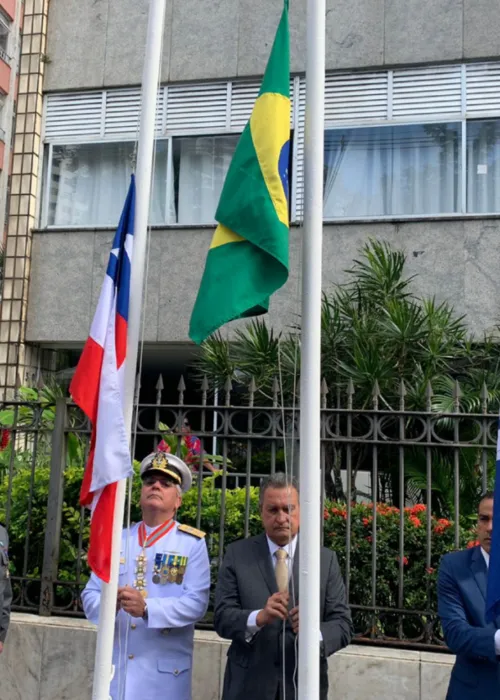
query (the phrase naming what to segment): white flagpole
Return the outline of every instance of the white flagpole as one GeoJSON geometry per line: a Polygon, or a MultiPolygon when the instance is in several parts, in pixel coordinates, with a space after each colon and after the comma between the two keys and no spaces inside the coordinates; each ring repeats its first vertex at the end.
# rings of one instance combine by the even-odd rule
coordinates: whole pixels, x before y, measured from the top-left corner
{"type": "Polygon", "coordinates": [[[319,596],[320,592],[321,498],[320,441],[321,327],[323,207],[325,41],[325,0],[307,0],[307,43],[306,76],[304,215],[302,292],[301,377],[300,406],[300,481],[301,503],[300,568],[299,586],[300,592],[299,671],[298,700],[319,700],[320,626],[319,596]]]}
{"type": "MultiPolygon", "coordinates": [[[[140,127],[136,173],[136,202],[131,277],[125,377],[125,399],[124,416],[127,432],[131,435],[137,361],[141,329],[144,279],[147,247],[147,230],[149,213],[157,99],[166,0],[150,0],[150,6],[143,76],[140,127]]],[[[103,584],[102,589],[93,684],[93,700],[108,700],[111,677],[118,580],[120,546],[125,504],[126,479],[118,483],[113,526],[113,542],[110,584],[103,584]]]]}

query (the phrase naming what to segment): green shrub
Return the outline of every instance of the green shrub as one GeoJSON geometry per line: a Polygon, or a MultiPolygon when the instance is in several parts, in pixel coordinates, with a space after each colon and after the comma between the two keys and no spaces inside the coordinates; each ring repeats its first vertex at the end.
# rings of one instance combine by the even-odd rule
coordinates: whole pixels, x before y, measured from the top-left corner
{"type": "MultiPolygon", "coordinates": [[[[430,638],[436,610],[436,572],[443,554],[455,548],[453,522],[431,516],[431,556],[427,560],[427,511],[425,505],[420,504],[403,512],[404,530],[403,567],[399,562],[400,510],[385,504],[377,504],[377,558],[375,571],[376,589],[375,607],[383,609],[374,614],[355,606],[372,606],[372,570],[373,504],[353,504],[351,511],[350,598],[354,611],[356,631],[365,635],[382,633],[396,638],[402,634],[407,638],[430,638]],[[399,622],[394,609],[421,611],[418,615],[408,614],[399,622]],[[402,573],[402,596],[399,582],[402,573]]],[[[12,572],[14,576],[40,577],[42,567],[49,475],[49,464],[37,464],[32,472],[30,460],[18,455],[11,487],[10,547],[12,572]],[[28,520],[30,525],[25,572],[24,557],[28,520]]],[[[81,566],[80,585],[87,581],[86,554],[89,531],[88,514],[82,520],[78,499],[83,470],[75,465],[65,470],[65,487],[58,576],[59,581],[75,582],[81,566]],[[78,556],[80,537],[84,555],[78,564],[78,556]]],[[[212,581],[216,580],[219,549],[222,492],[216,485],[217,476],[204,478],[201,493],[201,518],[199,527],[206,532],[212,566],[212,581]]],[[[346,572],[346,547],[347,511],[345,503],[326,501],[324,512],[324,544],[336,551],[342,570],[346,572]]],[[[224,540],[226,545],[244,536],[244,523],[247,492],[245,488],[227,489],[225,501],[224,540]]],[[[179,516],[180,521],[197,527],[199,493],[195,476],[194,486],[184,497],[179,516]]],[[[249,491],[249,535],[261,532],[257,488],[251,487],[249,491]]],[[[139,497],[141,484],[137,475],[133,482],[131,518],[132,522],[140,520],[139,497]]],[[[56,605],[69,606],[76,589],[70,586],[57,586],[56,605]]],[[[470,521],[464,521],[459,528],[460,547],[475,541],[470,521]]],[[[8,479],[0,481],[0,521],[4,518],[8,492],[8,479]]],[[[31,602],[38,602],[31,594],[31,602]]]]}

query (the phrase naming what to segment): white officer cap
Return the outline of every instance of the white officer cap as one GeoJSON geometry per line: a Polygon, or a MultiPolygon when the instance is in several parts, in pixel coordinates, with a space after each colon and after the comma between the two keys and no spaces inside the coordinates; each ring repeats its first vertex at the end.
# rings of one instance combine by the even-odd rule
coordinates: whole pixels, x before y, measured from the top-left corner
{"type": "Polygon", "coordinates": [[[192,484],[192,474],[189,468],[178,456],[160,451],[152,453],[142,460],[140,467],[140,473],[141,479],[148,474],[154,472],[163,474],[171,478],[174,482],[180,486],[183,493],[189,490],[192,484]]]}

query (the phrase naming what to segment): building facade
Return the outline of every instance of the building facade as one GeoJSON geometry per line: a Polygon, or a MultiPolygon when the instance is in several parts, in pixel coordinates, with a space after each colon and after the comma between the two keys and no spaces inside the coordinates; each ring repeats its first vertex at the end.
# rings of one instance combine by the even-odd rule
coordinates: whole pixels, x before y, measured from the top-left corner
{"type": "MultiPolygon", "coordinates": [[[[406,250],[420,292],[450,300],[478,335],[495,327],[499,317],[497,270],[500,262],[500,13],[497,0],[327,0],[324,239],[323,281],[325,288],[341,280],[363,241],[374,236],[406,250]]],[[[112,236],[134,164],[148,8],[147,0],[25,0],[25,25],[21,56],[20,96],[16,126],[6,264],[6,283],[0,323],[0,384],[7,392],[52,367],[55,350],[78,352],[86,338],[98,296],[112,236]]],[[[283,0],[168,0],[157,114],[157,136],[145,318],[146,360],[158,365],[175,360],[181,364],[190,351],[186,331],[213,229],[215,208],[235,145],[249,115],[269,53],[283,0]]],[[[289,283],[272,300],[269,322],[279,330],[293,324],[299,311],[305,94],[306,0],[291,0],[292,189],[291,267],[289,283]]]]}

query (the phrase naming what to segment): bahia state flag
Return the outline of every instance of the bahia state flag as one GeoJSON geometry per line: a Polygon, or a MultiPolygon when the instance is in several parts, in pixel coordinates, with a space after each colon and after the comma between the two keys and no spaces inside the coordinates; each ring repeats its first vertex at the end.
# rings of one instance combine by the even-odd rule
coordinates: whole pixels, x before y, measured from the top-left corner
{"type": "Polygon", "coordinates": [[[92,427],[90,451],[81,488],[80,499],[82,505],[90,506],[92,510],[88,562],[91,569],[104,582],[109,583],[110,577],[113,523],[117,482],[132,475],[132,464],[127,433],[124,418],[124,374],[127,349],[127,327],[130,292],[130,278],[133,243],[135,199],[135,183],[133,175],[118,228],[114,238],[103,285],[88,339],[85,345],[70,386],[70,392],[75,402],[90,420],[92,427]]]}
{"type": "Polygon", "coordinates": [[[199,344],[220,327],[231,320],[262,314],[268,310],[270,296],[285,283],[288,277],[289,251],[289,217],[288,212],[290,133],[290,94],[288,4],[286,0],[262,84],[249,121],[241,136],[227,174],[215,217],[218,223],[208,254],[204,272],[191,318],[189,333],[192,340],[199,344]]]}

